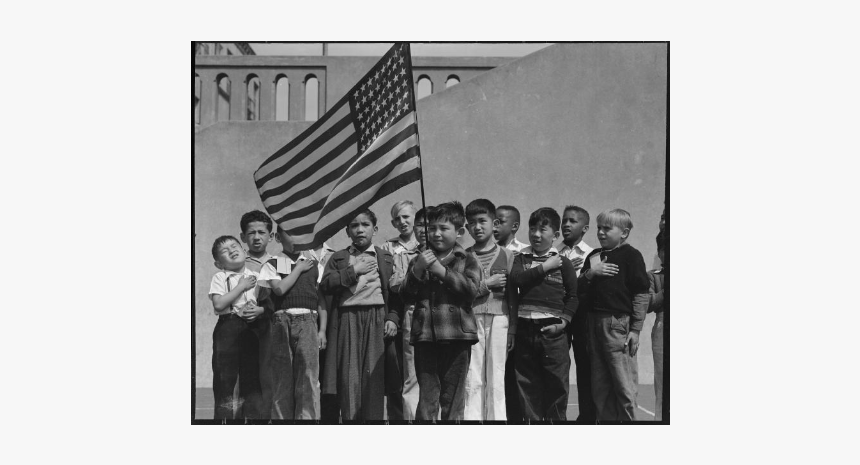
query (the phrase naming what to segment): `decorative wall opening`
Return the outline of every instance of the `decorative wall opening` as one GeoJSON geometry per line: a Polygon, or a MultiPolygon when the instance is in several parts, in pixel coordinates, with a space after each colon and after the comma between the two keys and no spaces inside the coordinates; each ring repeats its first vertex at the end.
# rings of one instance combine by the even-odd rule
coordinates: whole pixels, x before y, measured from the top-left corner
{"type": "Polygon", "coordinates": [[[260,118],[260,88],[261,90],[260,79],[254,75],[249,75],[249,79],[247,81],[246,106],[246,121],[258,121],[260,118]]]}
{"type": "Polygon", "coordinates": [[[276,78],[275,115],[275,121],[288,121],[289,117],[289,79],[285,76],[281,75],[276,78]]]}
{"type": "Polygon", "coordinates": [[[460,79],[457,75],[452,75],[447,78],[446,83],[446,88],[448,88],[452,87],[452,86],[460,83],[460,79]]]}
{"type": "Polygon", "coordinates": [[[305,82],[305,121],[316,121],[319,116],[319,80],[313,75],[307,75],[305,82]]]}
{"type": "Polygon", "coordinates": [[[418,78],[417,85],[415,90],[416,94],[416,99],[420,99],[432,94],[432,90],[433,86],[432,82],[428,76],[423,75],[418,78]]]}
{"type": "Polygon", "coordinates": [[[230,109],[231,83],[229,77],[222,75],[217,78],[217,94],[216,117],[216,121],[226,121],[230,120],[230,109]]]}

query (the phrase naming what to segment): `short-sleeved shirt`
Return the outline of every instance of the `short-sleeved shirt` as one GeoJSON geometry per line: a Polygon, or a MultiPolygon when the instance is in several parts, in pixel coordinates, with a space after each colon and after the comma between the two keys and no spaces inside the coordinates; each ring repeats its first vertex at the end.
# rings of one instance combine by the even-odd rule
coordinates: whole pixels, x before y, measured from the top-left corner
{"type": "Polygon", "coordinates": [[[255,276],[258,281],[258,286],[253,289],[244,291],[229,307],[221,311],[215,311],[215,315],[222,315],[236,312],[247,303],[256,303],[258,289],[261,285],[265,287],[264,282],[271,279],[276,279],[278,275],[272,276],[267,272],[265,266],[261,274],[251,270],[245,266],[241,272],[222,270],[215,274],[211,280],[209,295],[225,295],[235,288],[238,283],[243,276],[255,276]]]}
{"type": "MultiPolygon", "coordinates": [[[[564,256],[570,260],[572,260],[577,257],[584,260],[587,256],[593,249],[592,247],[587,244],[583,241],[581,241],[572,247],[565,245],[559,252],[560,255],[564,256]]],[[[582,265],[576,268],[576,273],[577,277],[579,277],[582,266],[582,265]]]]}
{"type": "Polygon", "coordinates": [[[512,251],[518,254],[525,248],[529,246],[525,243],[518,241],[515,236],[512,241],[508,244],[504,246],[507,249],[512,251]]]}

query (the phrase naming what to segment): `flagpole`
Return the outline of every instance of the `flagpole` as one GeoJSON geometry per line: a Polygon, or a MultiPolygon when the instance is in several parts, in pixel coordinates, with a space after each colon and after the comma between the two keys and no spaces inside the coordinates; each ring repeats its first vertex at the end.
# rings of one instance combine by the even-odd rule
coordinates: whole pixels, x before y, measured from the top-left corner
{"type": "MultiPolygon", "coordinates": [[[[424,178],[423,171],[423,160],[420,151],[420,131],[416,131],[416,141],[417,143],[416,148],[418,152],[420,175],[420,185],[422,209],[425,211],[425,250],[429,250],[429,234],[426,233],[426,213],[427,215],[423,178],[424,178]]],[[[410,78],[412,85],[412,104],[415,114],[416,127],[418,127],[418,115],[414,84],[415,84],[411,57],[411,45],[410,43],[409,52],[410,78]]]]}

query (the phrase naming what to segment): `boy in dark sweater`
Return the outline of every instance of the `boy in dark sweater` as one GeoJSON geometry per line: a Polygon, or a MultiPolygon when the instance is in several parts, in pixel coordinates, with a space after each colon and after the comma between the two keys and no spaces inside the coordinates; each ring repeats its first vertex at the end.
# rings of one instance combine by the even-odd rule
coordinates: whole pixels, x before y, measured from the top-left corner
{"type": "Polygon", "coordinates": [[[597,218],[597,234],[601,247],[592,251],[585,260],[579,279],[579,292],[588,313],[589,347],[592,371],[592,391],[599,421],[634,421],[635,389],[632,364],[638,349],[639,334],[642,328],[649,301],[649,280],[641,253],[626,242],[633,226],[629,213],[619,208],[602,212],[597,218]]]}
{"type": "Polygon", "coordinates": [[[294,252],[292,237],[278,226],[277,237],[283,248],[283,256],[275,256],[264,265],[279,277],[268,282],[273,294],[271,298],[274,305],[271,328],[269,373],[273,382],[273,395],[271,409],[271,418],[293,420],[320,420],[319,350],[325,347],[326,341],[325,336],[327,317],[317,286],[319,271],[316,262],[305,252],[294,252]],[[319,328],[314,313],[319,310],[319,328]]]}
{"type": "Polygon", "coordinates": [[[570,260],[558,253],[552,243],[559,238],[560,216],[553,208],[544,207],[533,212],[529,219],[529,238],[531,245],[525,248],[515,257],[511,275],[511,283],[516,291],[515,304],[511,306],[511,324],[515,326],[515,369],[522,412],[526,420],[555,420],[566,421],[570,365],[569,342],[565,329],[572,321],[578,306],[576,271],[570,260]]]}

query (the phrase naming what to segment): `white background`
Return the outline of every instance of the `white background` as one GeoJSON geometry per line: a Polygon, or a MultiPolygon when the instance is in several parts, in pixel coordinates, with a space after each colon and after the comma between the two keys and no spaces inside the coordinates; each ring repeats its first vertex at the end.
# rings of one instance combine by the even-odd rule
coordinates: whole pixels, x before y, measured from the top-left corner
{"type": "Polygon", "coordinates": [[[831,462],[853,456],[856,358],[853,335],[857,327],[855,225],[858,90],[856,14],[836,2],[799,7],[784,3],[723,2],[706,4],[657,2],[526,4],[402,4],[261,2],[210,2],[115,3],[11,4],[4,13],[3,194],[6,303],[3,338],[4,455],[10,463],[176,463],[185,461],[250,464],[264,461],[434,463],[580,463],[587,460],[623,463],[831,462]],[[671,427],[308,427],[190,426],[191,242],[191,40],[432,40],[670,40],[670,132],[671,324],[671,427]]]}

